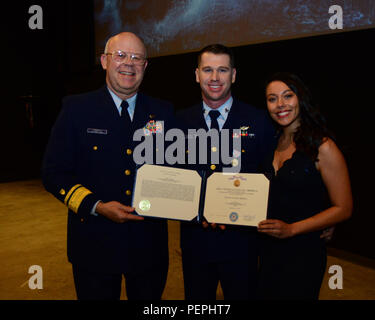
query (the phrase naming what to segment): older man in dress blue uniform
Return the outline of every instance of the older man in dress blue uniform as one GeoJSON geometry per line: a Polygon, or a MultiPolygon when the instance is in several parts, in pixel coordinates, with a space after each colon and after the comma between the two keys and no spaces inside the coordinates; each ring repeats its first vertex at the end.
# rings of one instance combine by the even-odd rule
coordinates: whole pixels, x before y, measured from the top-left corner
{"type": "Polygon", "coordinates": [[[102,66],[106,71],[106,86],[96,91],[64,98],[62,110],[53,128],[46,152],[43,167],[43,181],[47,190],[68,207],[68,259],[72,263],[74,280],[78,299],[120,299],[122,275],[125,275],[127,295],[129,299],[160,299],[165,285],[168,267],[168,241],[167,224],[165,220],[145,219],[135,214],[130,206],[136,166],[132,156],[136,144],[133,140],[133,133],[138,129],[153,127],[156,123],[159,129],[167,130],[173,121],[173,108],[169,103],[149,97],[138,92],[147,65],[145,45],[134,33],[124,32],[109,39],[101,59],[102,66]]]}

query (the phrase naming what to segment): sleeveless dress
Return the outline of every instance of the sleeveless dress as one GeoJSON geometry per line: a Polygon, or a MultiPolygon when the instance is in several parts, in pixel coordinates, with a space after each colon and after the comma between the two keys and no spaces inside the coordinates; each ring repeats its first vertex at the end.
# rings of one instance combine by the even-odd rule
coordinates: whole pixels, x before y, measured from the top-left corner
{"type": "MultiPolygon", "coordinates": [[[[285,239],[280,239],[264,234],[259,234],[261,239],[259,267],[259,298],[279,300],[286,299],[302,299],[307,300],[318,299],[321,285],[326,267],[326,251],[324,239],[320,239],[321,231],[299,235],[285,239]]],[[[291,159],[285,161],[283,165],[276,173],[272,164],[273,160],[273,153],[268,157],[263,165],[263,172],[270,180],[269,201],[267,219],[280,219],[288,224],[308,218],[330,207],[328,193],[319,172],[316,168],[314,162],[306,155],[296,150],[291,159]]]]}

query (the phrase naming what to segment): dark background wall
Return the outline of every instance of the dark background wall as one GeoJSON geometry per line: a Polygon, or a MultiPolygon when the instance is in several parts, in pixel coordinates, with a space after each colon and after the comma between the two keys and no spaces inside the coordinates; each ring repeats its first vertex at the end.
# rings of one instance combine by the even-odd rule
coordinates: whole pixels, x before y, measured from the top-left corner
{"type": "MultiPolygon", "coordinates": [[[[291,71],[300,75],[310,87],[316,100],[327,117],[329,125],[336,135],[337,141],[347,160],[350,172],[355,204],[352,218],[337,227],[331,246],[375,259],[375,235],[371,227],[375,225],[375,215],[373,207],[372,183],[375,177],[372,161],[373,133],[375,110],[374,85],[374,50],[372,44],[375,38],[375,33],[372,29],[246,46],[236,47],[237,80],[232,93],[242,100],[261,108],[265,107],[263,83],[267,76],[276,71],[291,71]]],[[[25,2],[7,10],[6,19],[7,25],[3,64],[4,78],[6,82],[1,100],[2,122],[0,128],[1,150],[0,182],[34,178],[39,178],[41,161],[50,130],[60,109],[61,98],[66,95],[96,89],[104,84],[104,75],[94,55],[95,47],[93,8],[93,1],[64,1],[58,5],[51,1],[25,2]],[[38,3],[43,9],[44,24],[42,30],[30,30],[28,26],[28,7],[38,3]],[[32,103],[33,119],[32,128],[26,112],[26,102],[32,103]]],[[[142,88],[145,93],[172,101],[178,109],[184,108],[200,100],[199,86],[195,82],[194,70],[196,65],[196,53],[151,58],[142,88]]]]}

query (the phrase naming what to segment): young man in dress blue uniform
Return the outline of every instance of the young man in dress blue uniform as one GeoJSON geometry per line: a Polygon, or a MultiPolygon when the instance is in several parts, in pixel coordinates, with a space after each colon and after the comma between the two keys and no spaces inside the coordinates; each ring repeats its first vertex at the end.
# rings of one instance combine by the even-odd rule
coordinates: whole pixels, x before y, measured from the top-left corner
{"type": "MultiPolygon", "coordinates": [[[[201,128],[208,130],[213,128],[218,130],[227,129],[241,129],[241,135],[235,134],[231,131],[230,139],[241,139],[241,150],[233,151],[234,160],[230,166],[234,167],[240,165],[240,172],[256,173],[263,158],[271,149],[275,141],[274,130],[266,112],[239,101],[231,96],[231,87],[236,79],[233,54],[230,49],[220,44],[206,46],[199,52],[198,61],[198,66],[195,72],[197,81],[200,85],[202,94],[202,102],[178,114],[178,119],[184,130],[201,128]],[[236,160],[240,154],[240,161],[236,160]]],[[[203,221],[203,226],[196,223],[181,223],[181,243],[185,292],[186,299],[191,300],[207,299],[212,300],[216,299],[216,292],[220,280],[225,299],[232,300],[243,300],[255,298],[257,266],[257,228],[234,226],[220,226],[215,228],[203,221]]],[[[226,167],[222,162],[213,164],[208,156],[208,163],[190,165],[189,169],[204,170],[209,174],[222,171],[226,167]]],[[[207,150],[207,155],[220,151],[220,147],[210,145],[207,150]]]]}
{"type": "Polygon", "coordinates": [[[68,207],[68,259],[72,263],[74,280],[78,299],[120,299],[122,275],[125,275],[127,295],[129,299],[160,299],[165,285],[168,267],[168,243],[167,222],[163,220],[148,220],[136,215],[130,207],[136,167],[132,154],[136,144],[133,140],[134,131],[164,121],[164,131],[173,124],[173,108],[169,103],[138,93],[147,65],[146,49],[142,40],[132,33],[124,32],[109,39],[101,59],[102,68],[106,70],[106,86],[96,91],[64,98],[63,108],[54,126],[46,151],[43,167],[43,181],[47,190],[68,207]]]}

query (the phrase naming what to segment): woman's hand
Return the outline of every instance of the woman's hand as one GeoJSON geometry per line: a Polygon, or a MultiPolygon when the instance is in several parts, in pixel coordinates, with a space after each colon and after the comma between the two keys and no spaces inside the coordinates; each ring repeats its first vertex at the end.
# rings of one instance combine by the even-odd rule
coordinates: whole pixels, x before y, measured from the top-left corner
{"type": "Polygon", "coordinates": [[[258,225],[258,232],[264,233],[274,237],[282,239],[287,238],[294,236],[293,224],[289,224],[284,222],[280,220],[272,219],[262,220],[258,225]]]}

